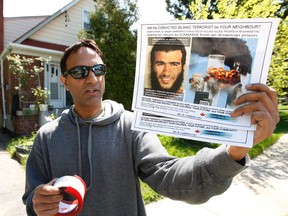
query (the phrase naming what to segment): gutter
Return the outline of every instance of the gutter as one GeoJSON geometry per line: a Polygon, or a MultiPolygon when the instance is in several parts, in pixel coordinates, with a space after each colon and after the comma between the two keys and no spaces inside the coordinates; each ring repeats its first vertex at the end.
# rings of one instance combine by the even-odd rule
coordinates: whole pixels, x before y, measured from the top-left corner
{"type": "Polygon", "coordinates": [[[20,44],[14,43],[10,43],[1,54],[0,59],[1,65],[0,69],[1,69],[0,73],[1,83],[2,94],[3,108],[3,128],[6,128],[7,116],[6,108],[5,104],[6,104],[5,96],[5,92],[4,73],[4,60],[8,54],[12,53],[17,53],[17,51],[35,52],[39,53],[39,55],[43,54],[50,55],[55,55],[62,56],[63,54],[63,52],[59,51],[57,51],[45,48],[36,47],[20,44]]]}
{"type": "Polygon", "coordinates": [[[18,53],[15,51],[27,51],[32,52],[30,51],[36,52],[42,54],[53,55],[57,55],[62,56],[64,52],[60,51],[52,50],[50,49],[37,47],[26,45],[14,43],[10,43],[6,49],[10,49],[13,50],[13,53],[18,53]]]}

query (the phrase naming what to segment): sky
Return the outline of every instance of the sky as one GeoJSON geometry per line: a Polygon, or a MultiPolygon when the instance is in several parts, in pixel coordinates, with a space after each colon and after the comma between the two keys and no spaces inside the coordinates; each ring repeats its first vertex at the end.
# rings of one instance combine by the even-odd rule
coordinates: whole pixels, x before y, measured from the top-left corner
{"type": "MultiPolygon", "coordinates": [[[[4,17],[28,16],[49,15],[54,13],[63,7],[67,4],[73,0],[4,0],[4,17]]],[[[168,21],[174,19],[166,10],[166,5],[165,0],[138,0],[138,4],[140,16],[139,22],[151,21],[168,21]]]]}

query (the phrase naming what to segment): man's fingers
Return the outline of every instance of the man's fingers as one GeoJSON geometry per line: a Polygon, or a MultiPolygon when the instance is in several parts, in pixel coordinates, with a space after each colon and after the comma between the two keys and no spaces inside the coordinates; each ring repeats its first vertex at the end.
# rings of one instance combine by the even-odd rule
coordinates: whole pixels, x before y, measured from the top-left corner
{"type": "Polygon", "coordinates": [[[271,135],[276,128],[276,124],[273,120],[269,114],[270,113],[258,111],[257,112],[253,112],[251,116],[251,121],[253,124],[257,124],[257,129],[254,134],[254,144],[256,144],[264,140],[271,135]]]}
{"type": "Polygon", "coordinates": [[[40,186],[36,187],[34,195],[32,199],[34,209],[37,214],[37,215],[41,215],[46,216],[44,215],[50,216],[54,215],[58,212],[59,208],[59,202],[63,199],[63,195],[62,190],[57,187],[53,186],[56,180],[57,179],[53,179],[53,180],[46,184],[38,185],[40,186]]]}
{"type": "Polygon", "coordinates": [[[49,185],[54,185],[57,180],[57,178],[52,179],[50,182],[46,183],[49,185]]]}
{"type": "Polygon", "coordinates": [[[39,186],[34,190],[38,193],[42,195],[54,195],[62,193],[60,192],[62,191],[58,188],[53,186],[55,183],[57,179],[55,178],[53,179],[49,182],[46,184],[39,185],[39,186]]]}
{"type": "Polygon", "coordinates": [[[59,203],[46,204],[44,205],[41,203],[37,204],[34,204],[34,209],[37,210],[38,214],[40,214],[44,216],[46,215],[48,216],[52,215],[56,215],[59,210],[59,203]]]}
{"type": "Polygon", "coordinates": [[[265,111],[265,109],[269,112],[274,122],[278,123],[280,119],[279,118],[277,96],[275,91],[267,86],[262,84],[252,84],[254,85],[249,85],[248,84],[247,89],[259,90],[258,91],[247,93],[242,95],[234,101],[235,106],[236,105],[240,105],[245,103],[248,102],[248,103],[236,109],[231,115],[233,117],[237,117],[246,113],[251,113],[257,111],[265,111]],[[264,91],[265,92],[260,92],[260,91],[264,91]]]}
{"type": "Polygon", "coordinates": [[[256,91],[260,92],[258,91],[266,92],[266,93],[268,96],[272,101],[274,105],[277,109],[278,112],[278,100],[276,91],[268,86],[263,84],[251,84],[246,86],[246,89],[252,91],[256,91]]]}
{"type": "Polygon", "coordinates": [[[61,194],[62,190],[56,187],[49,185],[41,185],[41,186],[36,188],[36,190],[38,193],[39,194],[44,196],[46,195],[51,196],[49,195],[54,195],[61,194]]]}
{"type": "Polygon", "coordinates": [[[252,103],[249,103],[242,106],[233,111],[231,114],[232,117],[236,117],[246,114],[250,114],[256,112],[267,112],[267,109],[263,106],[261,102],[256,102],[252,103]]]}

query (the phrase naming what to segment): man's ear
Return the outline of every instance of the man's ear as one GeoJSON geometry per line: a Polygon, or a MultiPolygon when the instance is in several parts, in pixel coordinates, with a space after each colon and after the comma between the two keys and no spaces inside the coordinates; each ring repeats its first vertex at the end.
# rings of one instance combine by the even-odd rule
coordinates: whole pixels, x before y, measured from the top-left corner
{"type": "Polygon", "coordinates": [[[60,80],[65,87],[67,90],[68,88],[67,89],[68,86],[66,77],[62,76],[61,75],[60,80]]]}

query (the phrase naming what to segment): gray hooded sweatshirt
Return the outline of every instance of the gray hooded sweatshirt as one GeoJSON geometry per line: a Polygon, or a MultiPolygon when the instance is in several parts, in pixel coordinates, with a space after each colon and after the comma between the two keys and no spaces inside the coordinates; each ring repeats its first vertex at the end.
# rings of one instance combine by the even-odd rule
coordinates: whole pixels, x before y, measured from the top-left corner
{"type": "Polygon", "coordinates": [[[140,189],[139,178],[145,182],[158,193],[173,199],[182,200],[189,203],[199,204],[207,201],[210,197],[223,193],[230,185],[233,177],[246,167],[249,162],[249,157],[245,158],[245,167],[233,161],[227,153],[224,146],[214,149],[203,148],[194,156],[179,159],[169,155],[164,148],[155,134],[130,130],[133,119],[133,113],[124,110],[123,106],[113,101],[107,100],[104,102],[104,110],[103,114],[94,119],[86,120],[81,119],[74,111],[74,106],[62,113],[61,117],[41,127],[37,133],[32,150],[27,161],[26,174],[26,187],[23,202],[27,205],[27,215],[36,215],[33,209],[32,198],[36,187],[41,184],[45,184],[55,178],[67,175],[77,175],[82,177],[89,189],[84,200],[84,207],[79,215],[112,216],[142,216],[146,215],[140,189]]]}

